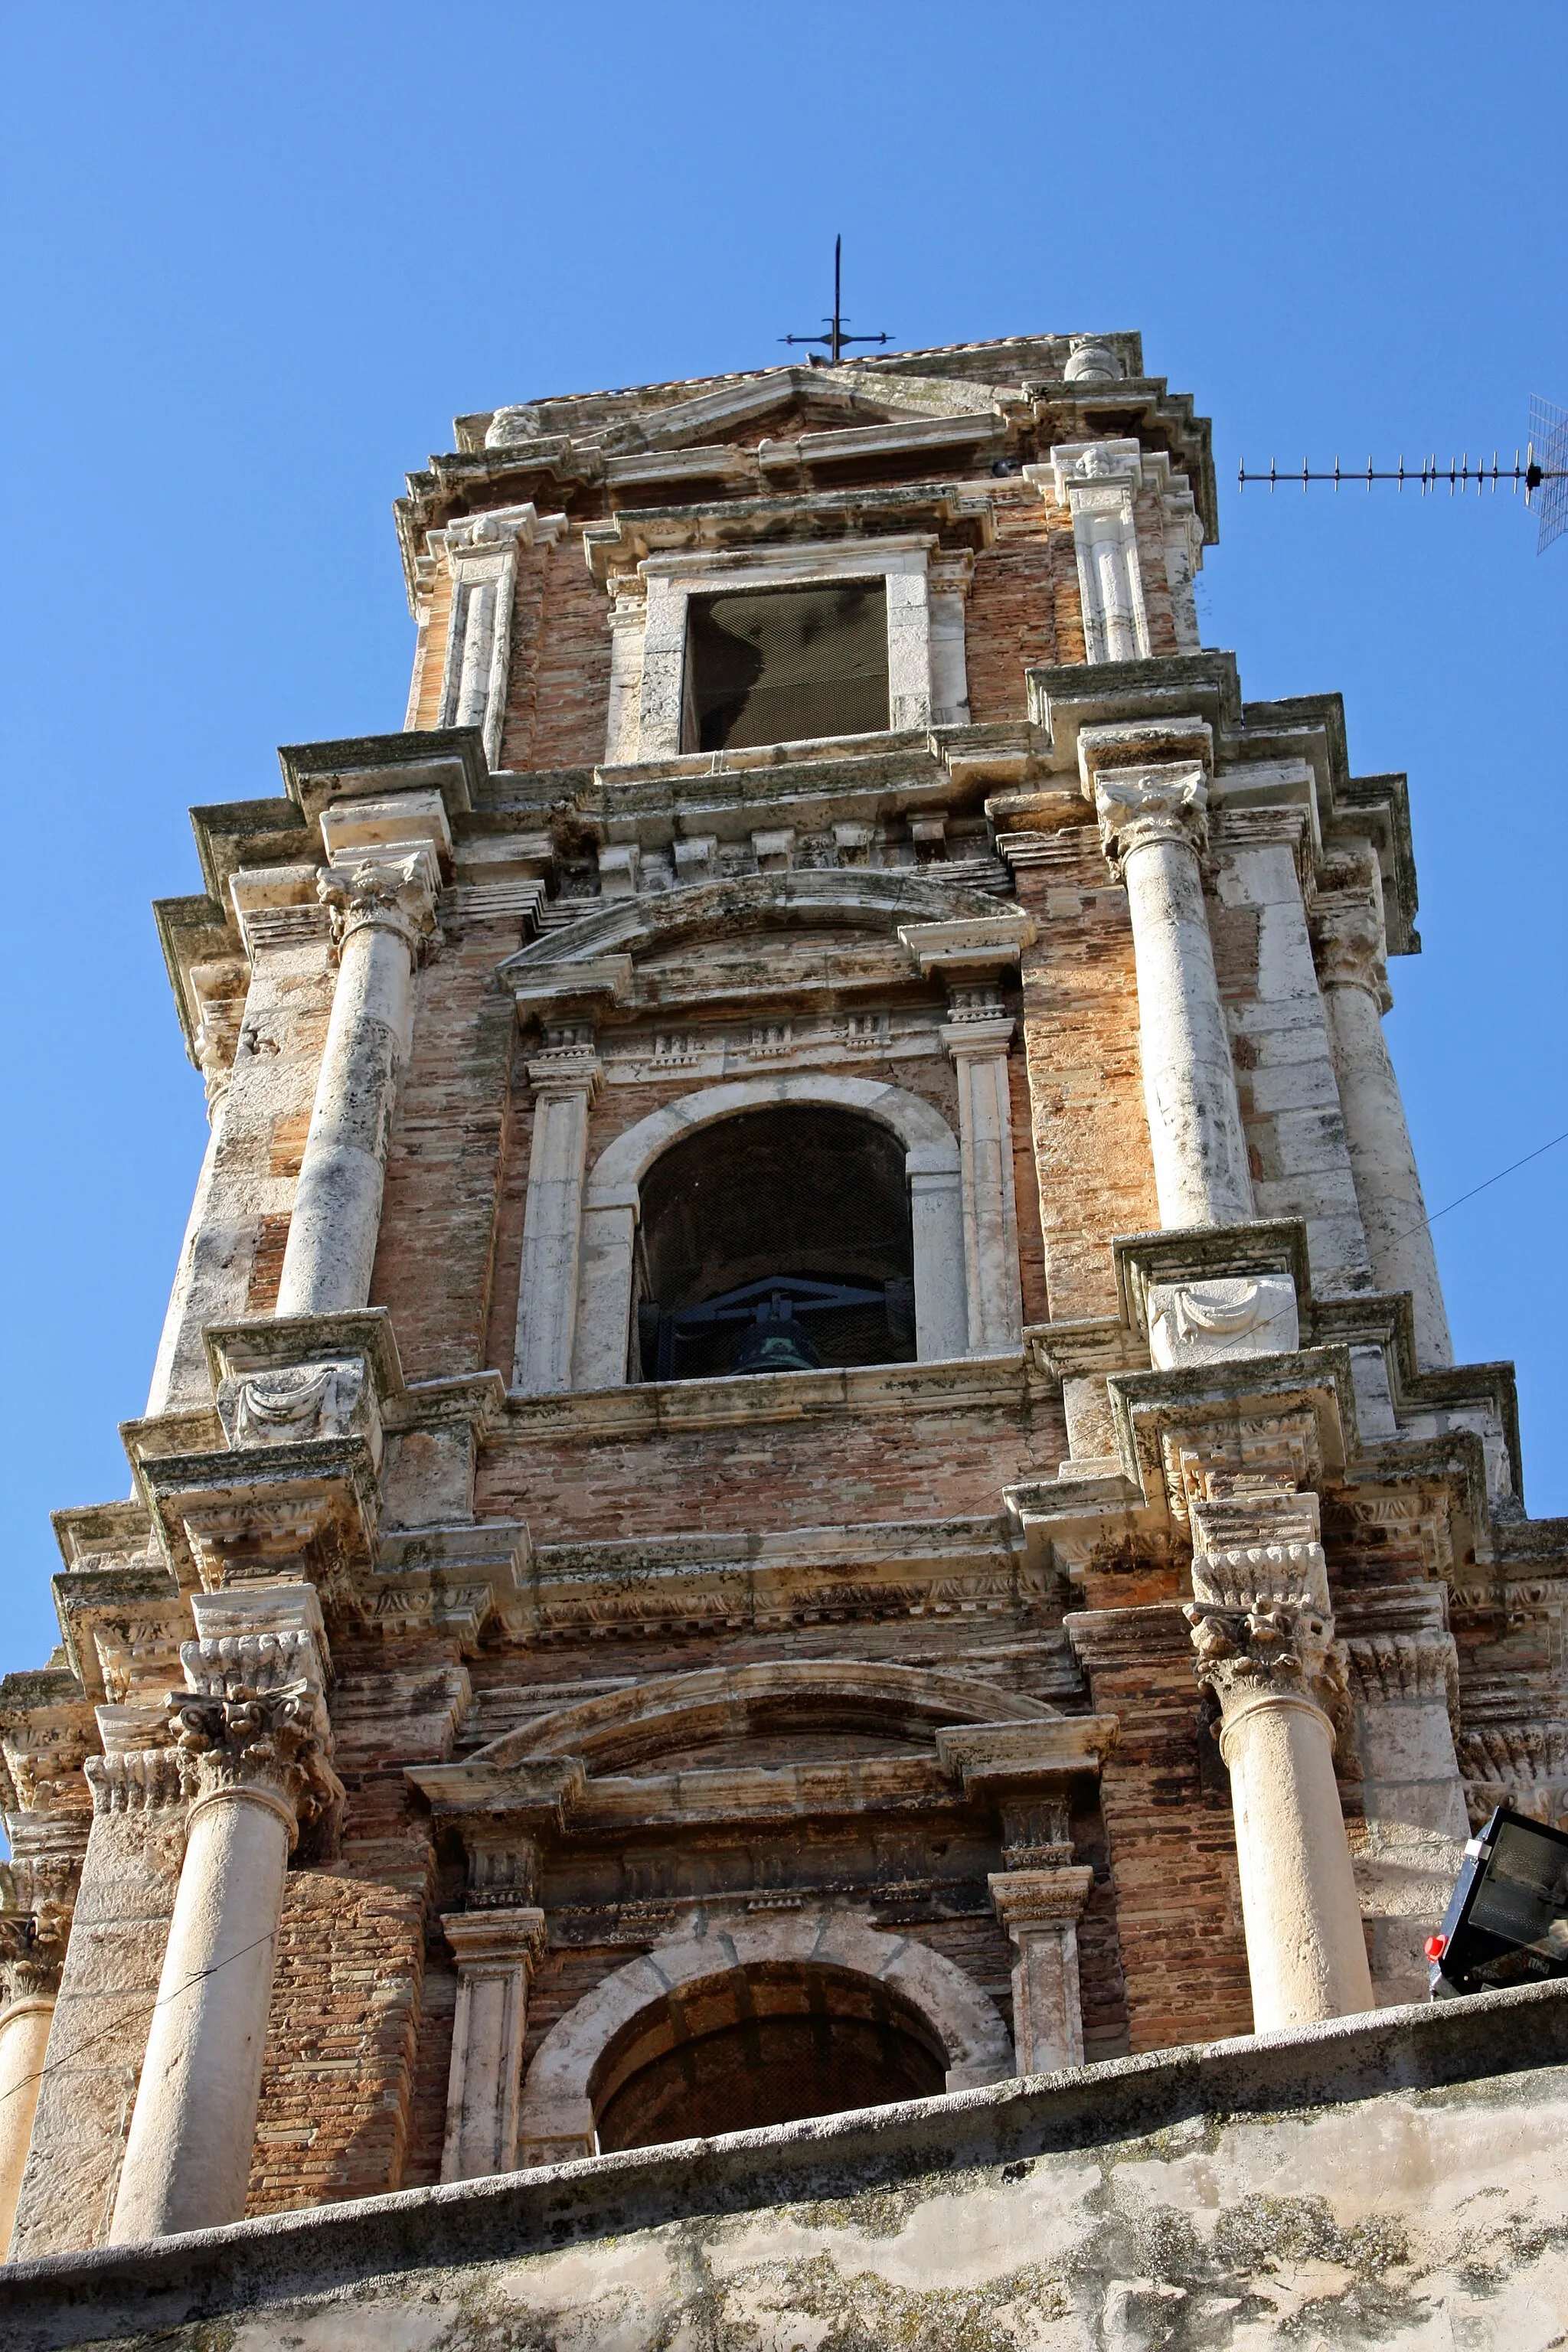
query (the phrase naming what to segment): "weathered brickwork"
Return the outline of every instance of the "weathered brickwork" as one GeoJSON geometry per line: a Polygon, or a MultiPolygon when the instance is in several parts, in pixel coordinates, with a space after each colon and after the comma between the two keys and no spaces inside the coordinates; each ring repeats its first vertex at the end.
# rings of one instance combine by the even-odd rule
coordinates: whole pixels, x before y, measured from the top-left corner
{"type": "Polygon", "coordinates": [[[1464,1833],[1500,1803],[1568,1824],[1563,1610],[1568,1529],[1524,1518],[1509,1368],[1454,1366],[1405,1119],[1378,1031],[1387,958],[1416,943],[1405,780],[1351,777],[1336,699],[1247,704],[1231,656],[1200,649],[1191,572],[1217,527],[1207,427],[1121,337],[1020,341],[542,402],[466,419],[399,509],[417,646],[405,732],[285,750],[285,798],[196,812],[206,891],[158,913],[214,1129],[145,1415],[126,1426],[132,1498],[60,1514],[62,1653],[0,1690],[0,1797],[14,1852],[0,1897],[0,2220],[26,2257],[453,2182],[637,2144],[974,2087],[1416,1999],[1464,1833]],[[889,730],[844,735],[837,613],[886,613],[889,730]],[[688,606],[739,578],[772,604],[716,654],[688,606]]]}

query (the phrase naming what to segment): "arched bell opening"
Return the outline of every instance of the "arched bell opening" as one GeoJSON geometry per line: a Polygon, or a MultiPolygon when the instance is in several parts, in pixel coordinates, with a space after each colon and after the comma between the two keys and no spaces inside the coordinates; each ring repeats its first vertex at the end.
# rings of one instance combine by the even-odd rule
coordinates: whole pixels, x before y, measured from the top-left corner
{"type": "Polygon", "coordinates": [[[851,1110],[809,1103],[784,1103],[738,1112],[671,1144],[642,1178],[636,1349],[641,1379],[665,1381],[907,1361],[916,1359],[913,1239],[904,1147],[886,1124],[851,1110]]]}
{"type": "Polygon", "coordinates": [[[912,2004],[879,1979],[829,1965],[781,1961],[738,1968],[674,1990],[665,2002],[635,2017],[604,2052],[591,2085],[597,2147],[605,2152],[763,2126],[937,2095],[945,2087],[947,2058],[931,2025],[912,2004]]]}

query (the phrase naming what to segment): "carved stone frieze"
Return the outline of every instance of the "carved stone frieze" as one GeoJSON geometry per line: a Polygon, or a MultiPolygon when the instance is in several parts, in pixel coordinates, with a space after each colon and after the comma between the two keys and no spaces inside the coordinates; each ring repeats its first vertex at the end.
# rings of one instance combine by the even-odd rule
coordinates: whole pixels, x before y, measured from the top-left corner
{"type": "Polygon", "coordinates": [[[168,1747],[125,1750],[87,1759],[84,1769],[92,1797],[94,1815],[160,1812],[184,1807],[189,1795],[187,1778],[179,1751],[168,1747]]]}
{"type": "Polygon", "coordinates": [[[351,1358],[249,1372],[218,1384],[217,1409],[230,1444],[237,1446],[295,1444],[316,1438],[341,1438],[365,1433],[374,1398],[363,1359],[351,1358]]]}
{"type": "Polygon", "coordinates": [[[1558,1725],[1537,1722],[1484,1726],[1464,1731],[1455,1742],[1471,1825],[1479,1827],[1500,1803],[1556,1828],[1568,1828],[1568,1730],[1558,1725]]]}
{"type": "Polygon", "coordinates": [[[1456,1725],[1458,1718],[1458,1677],[1457,1647],[1451,1636],[1436,1632],[1355,1633],[1342,1643],[1350,1695],[1356,1699],[1442,1700],[1456,1725]]]}

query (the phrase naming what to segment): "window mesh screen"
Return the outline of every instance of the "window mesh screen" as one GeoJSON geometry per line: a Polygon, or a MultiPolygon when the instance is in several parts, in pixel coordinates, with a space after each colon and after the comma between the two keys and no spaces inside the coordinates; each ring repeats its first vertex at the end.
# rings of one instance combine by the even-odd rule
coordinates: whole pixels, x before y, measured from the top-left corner
{"type": "Polygon", "coordinates": [[[687,712],[688,749],[716,750],[888,730],[889,711],[886,587],[880,580],[826,587],[716,595],[692,600],[689,622],[687,712]]]}

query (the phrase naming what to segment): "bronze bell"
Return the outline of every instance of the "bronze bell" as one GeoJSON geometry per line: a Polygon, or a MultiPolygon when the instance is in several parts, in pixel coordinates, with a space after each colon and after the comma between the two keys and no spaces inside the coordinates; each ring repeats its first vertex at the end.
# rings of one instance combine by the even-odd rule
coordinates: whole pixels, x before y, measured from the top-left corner
{"type": "Polygon", "coordinates": [[[731,1369],[733,1375],[792,1372],[820,1369],[823,1360],[785,1301],[778,1313],[779,1301],[772,1301],[758,1310],[757,1318],[740,1342],[731,1369]]]}

